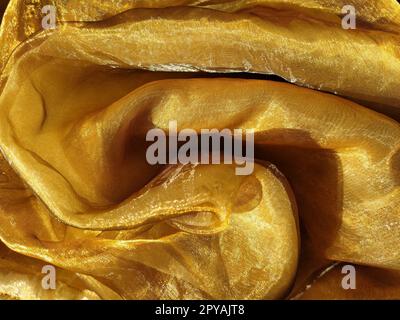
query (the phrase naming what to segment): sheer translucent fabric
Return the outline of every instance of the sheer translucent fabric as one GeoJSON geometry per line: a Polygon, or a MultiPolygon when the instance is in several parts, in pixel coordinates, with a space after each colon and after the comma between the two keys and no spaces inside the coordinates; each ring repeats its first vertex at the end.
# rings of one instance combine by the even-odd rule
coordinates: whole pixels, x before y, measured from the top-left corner
{"type": "Polygon", "coordinates": [[[34,1],[26,6],[23,1],[11,0],[1,27],[0,126],[1,170],[0,189],[0,295],[21,299],[170,299],[399,298],[400,246],[400,126],[396,119],[400,119],[400,24],[399,5],[394,1],[329,1],[320,0],[210,1],[87,1],[34,1]],[[167,132],[170,120],[176,120],[179,129],[238,129],[255,131],[255,170],[250,176],[237,176],[233,164],[150,165],[146,158],[146,132],[157,127],[167,132]],[[362,284],[353,296],[340,290],[340,262],[355,264],[360,269],[362,284]],[[341,25],[341,9],[344,4],[353,4],[358,10],[358,29],[345,31],[341,25]],[[41,30],[41,8],[48,4],[56,5],[58,17],[56,30],[41,30]],[[57,290],[43,291],[41,268],[48,263],[57,267],[57,290]],[[244,74],[274,74],[293,83],[240,77],[244,74]]]}

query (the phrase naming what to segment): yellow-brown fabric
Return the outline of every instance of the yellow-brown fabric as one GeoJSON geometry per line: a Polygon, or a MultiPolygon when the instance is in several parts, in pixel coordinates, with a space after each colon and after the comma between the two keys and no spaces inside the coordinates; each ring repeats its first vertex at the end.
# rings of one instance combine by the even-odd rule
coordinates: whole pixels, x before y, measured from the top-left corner
{"type": "MultiPolygon", "coordinates": [[[[318,278],[314,286],[303,294],[320,270],[337,261],[373,266],[374,270],[400,270],[400,124],[374,109],[398,119],[400,115],[400,38],[399,7],[394,1],[350,1],[359,11],[359,26],[355,31],[341,28],[341,1],[123,1],[85,1],[84,9],[75,1],[31,1],[30,10],[22,1],[12,0],[1,27],[0,126],[1,169],[0,184],[0,238],[2,242],[0,265],[0,294],[19,299],[277,299],[298,297],[325,298],[319,287],[332,286],[333,279],[318,278]],[[152,166],[146,160],[146,133],[154,127],[167,131],[170,120],[177,121],[178,129],[240,129],[255,132],[256,160],[254,172],[248,176],[235,175],[235,166],[230,164],[152,166]],[[59,284],[54,292],[44,292],[40,285],[40,267],[46,264],[56,265],[59,284]],[[41,30],[39,9],[46,4],[55,4],[58,11],[58,27],[54,30],[41,30]],[[265,80],[229,79],[230,73],[275,74],[302,86],[265,80]],[[310,88],[331,92],[366,104],[369,108],[344,98],[310,88]]],[[[338,293],[331,298],[375,298],[375,293],[346,295],[338,293]]],[[[391,277],[389,297],[398,297],[399,282],[391,277]]]]}

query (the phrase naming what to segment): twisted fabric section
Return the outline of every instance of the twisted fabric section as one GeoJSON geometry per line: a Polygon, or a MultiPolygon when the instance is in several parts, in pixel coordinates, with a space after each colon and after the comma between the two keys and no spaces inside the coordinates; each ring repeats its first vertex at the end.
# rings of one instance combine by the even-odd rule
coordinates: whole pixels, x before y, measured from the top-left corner
{"type": "MultiPolygon", "coordinates": [[[[3,174],[0,183],[0,238],[4,245],[0,249],[0,293],[16,298],[46,298],[39,285],[39,266],[44,262],[56,265],[61,275],[53,298],[154,299],[274,299],[295,296],[301,282],[330,261],[342,261],[400,271],[400,237],[400,125],[394,120],[344,98],[277,81],[228,78],[233,73],[242,72],[278,75],[300,85],[332,92],[364,102],[385,113],[398,116],[399,88],[398,16],[382,10],[379,17],[369,14],[370,6],[363,6],[361,19],[366,25],[354,32],[346,32],[336,25],[339,7],[316,2],[276,1],[172,2],[160,10],[158,2],[148,0],[121,7],[118,1],[110,7],[93,1],[94,12],[85,20],[70,1],[69,7],[55,1],[65,21],[58,29],[22,37],[17,48],[10,42],[2,47],[5,54],[13,46],[13,53],[4,64],[0,85],[0,146],[3,156],[0,163],[3,174]],[[179,130],[189,128],[199,133],[205,128],[254,130],[256,157],[253,174],[246,176],[236,176],[234,164],[207,165],[200,164],[153,166],[146,160],[146,133],[153,128],[167,132],[170,119],[176,121],[179,130]],[[350,47],[360,52],[361,56],[349,54],[350,47]],[[90,22],[67,22],[77,17],[90,22]],[[30,290],[16,289],[19,282],[30,290]],[[314,16],[322,11],[326,14],[317,20],[314,16]]],[[[316,281],[317,287],[303,296],[312,298],[321,282],[316,281]]],[[[18,2],[14,0],[9,8],[9,18],[18,2]]]]}

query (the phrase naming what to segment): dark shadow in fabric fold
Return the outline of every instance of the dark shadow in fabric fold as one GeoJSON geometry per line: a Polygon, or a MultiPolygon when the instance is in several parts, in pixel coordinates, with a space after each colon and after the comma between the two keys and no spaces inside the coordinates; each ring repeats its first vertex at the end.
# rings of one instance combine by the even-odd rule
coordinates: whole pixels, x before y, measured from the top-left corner
{"type": "MultiPolygon", "coordinates": [[[[334,242],[342,221],[342,170],[340,160],[333,150],[322,149],[305,131],[293,129],[275,129],[263,133],[263,138],[256,140],[256,158],[261,158],[274,164],[282,172],[289,182],[294,192],[298,208],[301,227],[307,234],[306,238],[302,237],[302,241],[311,241],[311,250],[302,250],[302,255],[308,254],[316,255],[315,261],[323,261],[325,252],[334,242]]],[[[301,246],[310,248],[310,243],[303,242],[301,246]]],[[[315,269],[322,267],[316,263],[315,269]]],[[[300,260],[300,269],[303,260],[303,256],[300,260]]]]}

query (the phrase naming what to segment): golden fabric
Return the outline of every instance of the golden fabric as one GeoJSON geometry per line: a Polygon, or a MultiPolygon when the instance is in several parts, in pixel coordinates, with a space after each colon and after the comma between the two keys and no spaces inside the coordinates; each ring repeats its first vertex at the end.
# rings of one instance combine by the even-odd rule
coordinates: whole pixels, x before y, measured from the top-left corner
{"type": "Polygon", "coordinates": [[[354,102],[360,102],[399,120],[400,92],[399,6],[393,1],[348,1],[359,10],[359,25],[356,30],[343,30],[339,17],[342,1],[277,1],[86,1],[83,9],[77,1],[32,1],[30,9],[21,1],[12,0],[1,27],[0,126],[1,169],[0,184],[0,283],[0,294],[13,298],[30,299],[242,299],[325,298],[323,290],[341,282],[335,268],[316,280],[316,273],[337,261],[372,266],[360,269],[368,294],[358,293],[351,296],[335,290],[329,298],[399,298],[399,278],[390,277],[388,295],[374,295],[380,288],[369,277],[400,269],[400,124],[394,120],[354,102]],[[167,131],[169,120],[176,120],[180,129],[191,128],[199,132],[203,128],[255,130],[256,170],[249,176],[236,176],[234,166],[229,164],[152,166],[146,160],[146,133],[154,127],[167,131]],[[59,13],[57,30],[41,31],[39,10],[44,4],[55,4],[59,13]],[[46,264],[57,266],[57,290],[45,292],[41,287],[41,266],[46,264]],[[253,74],[275,74],[307,88],[277,81],[227,78],[237,72],[253,74]],[[309,88],[336,93],[352,100],[309,88]]]}
{"type": "Polygon", "coordinates": [[[376,299],[383,300],[387,299],[394,300],[392,299],[400,300],[400,274],[398,271],[379,269],[363,266],[358,266],[357,279],[357,290],[344,290],[341,285],[343,274],[340,272],[342,265],[334,265],[323,273],[318,279],[309,286],[307,290],[299,294],[296,299],[306,300],[323,299],[343,299],[359,300],[362,299],[376,299]]]}
{"type": "Polygon", "coordinates": [[[156,1],[152,0],[136,1],[86,1],[84,6],[77,1],[57,1],[36,0],[26,7],[22,1],[11,1],[10,11],[20,13],[24,18],[22,22],[9,17],[0,35],[4,40],[3,50],[8,56],[20,41],[42,30],[41,17],[32,13],[39,12],[43,5],[54,4],[60,14],[59,21],[104,21],[97,24],[68,24],[59,29],[42,49],[47,50],[48,46],[59,47],[58,56],[67,55],[79,59],[88,59],[96,63],[133,68],[147,68],[153,70],[170,70],[242,71],[278,75],[294,83],[321,90],[337,93],[362,102],[373,108],[399,119],[400,54],[398,44],[400,40],[400,9],[395,0],[384,1],[312,1],[283,0],[245,1],[207,1],[178,0],[156,1]],[[342,2],[348,5],[354,5],[359,11],[359,24],[356,30],[344,30],[341,25],[340,10],[342,2]],[[82,47],[89,51],[85,57],[80,57],[82,47]],[[195,5],[200,7],[176,7],[182,5],[195,5]],[[125,11],[133,8],[137,10],[125,11]]]}

